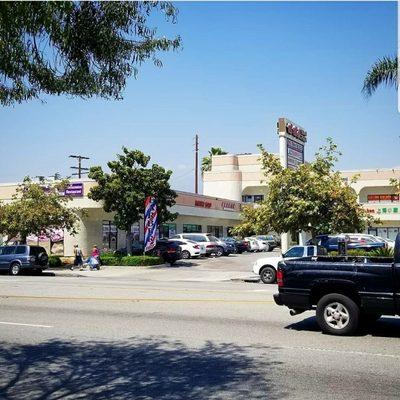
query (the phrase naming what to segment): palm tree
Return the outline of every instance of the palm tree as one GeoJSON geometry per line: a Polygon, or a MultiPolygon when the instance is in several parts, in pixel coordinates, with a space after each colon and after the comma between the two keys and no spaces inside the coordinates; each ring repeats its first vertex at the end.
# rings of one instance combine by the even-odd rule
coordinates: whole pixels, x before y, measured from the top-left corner
{"type": "Polygon", "coordinates": [[[211,170],[212,162],[212,156],[215,155],[224,155],[228,153],[219,147],[212,147],[208,153],[208,156],[203,157],[202,162],[202,173],[206,172],[204,171],[209,171],[211,170]]]}
{"type": "Polygon", "coordinates": [[[371,68],[368,72],[365,78],[363,87],[362,91],[368,97],[372,95],[381,84],[385,84],[388,86],[395,86],[397,91],[398,85],[398,61],[397,57],[390,57],[386,56],[376,62],[371,68]]]}

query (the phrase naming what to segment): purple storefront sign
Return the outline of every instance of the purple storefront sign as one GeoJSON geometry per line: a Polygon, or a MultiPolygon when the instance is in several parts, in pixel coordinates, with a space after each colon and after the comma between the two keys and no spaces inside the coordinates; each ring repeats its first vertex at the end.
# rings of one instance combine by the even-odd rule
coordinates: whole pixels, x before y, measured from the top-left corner
{"type": "Polygon", "coordinates": [[[83,195],[83,183],[72,183],[70,184],[69,184],[65,191],[65,195],[67,196],[76,197],[82,197],[83,195]]]}

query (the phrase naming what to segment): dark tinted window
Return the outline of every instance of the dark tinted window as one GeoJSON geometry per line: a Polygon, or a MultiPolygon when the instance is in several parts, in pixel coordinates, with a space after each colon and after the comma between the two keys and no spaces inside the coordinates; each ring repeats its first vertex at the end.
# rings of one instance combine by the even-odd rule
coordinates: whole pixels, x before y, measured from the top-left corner
{"type": "Polygon", "coordinates": [[[17,247],[13,246],[5,246],[0,248],[0,254],[3,255],[7,255],[14,254],[15,248],[17,247]]]}
{"type": "Polygon", "coordinates": [[[26,246],[17,246],[15,252],[15,254],[25,254],[26,252],[26,246]]]}
{"type": "Polygon", "coordinates": [[[308,246],[307,251],[307,256],[313,256],[314,254],[314,247],[312,246],[308,246]]]}
{"type": "Polygon", "coordinates": [[[303,247],[297,246],[290,249],[286,252],[284,256],[285,258],[290,257],[302,257],[304,252],[304,251],[303,247]]]}
{"type": "Polygon", "coordinates": [[[337,237],[330,237],[327,242],[328,245],[337,245],[338,239],[337,237]]]}
{"type": "Polygon", "coordinates": [[[35,246],[31,246],[30,249],[30,255],[34,256],[38,256],[41,253],[45,253],[46,251],[43,247],[35,246]]]}

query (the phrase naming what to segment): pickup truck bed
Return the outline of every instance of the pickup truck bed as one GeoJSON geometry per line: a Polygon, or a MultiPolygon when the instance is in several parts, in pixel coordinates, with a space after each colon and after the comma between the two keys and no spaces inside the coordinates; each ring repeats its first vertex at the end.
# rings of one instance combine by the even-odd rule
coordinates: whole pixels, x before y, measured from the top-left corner
{"type": "Polygon", "coordinates": [[[322,330],[328,333],[340,335],[353,333],[358,327],[360,322],[375,320],[382,315],[395,315],[400,313],[400,235],[397,236],[395,248],[395,258],[371,257],[330,257],[326,256],[312,257],[283,261],[278,264],[277,278],[279,291],[274,297],[276,304],[290,307],[292,315],[298,314],[306,310],[316,309],[317,320],[322,330]]]}

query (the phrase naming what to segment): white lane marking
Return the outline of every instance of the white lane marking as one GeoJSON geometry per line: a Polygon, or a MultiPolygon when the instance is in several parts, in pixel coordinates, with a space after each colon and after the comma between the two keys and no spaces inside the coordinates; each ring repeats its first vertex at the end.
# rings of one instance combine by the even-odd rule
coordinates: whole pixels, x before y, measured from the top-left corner
{"type": "Polygon", "coordinates": [[[48,328],[52,328],[53,326],[44,325],[36,324],[27,324],[23,323],[9,322],[1,322],[0,320],[0,324],[5,325],[9,325],[24,326],[33,327],[48,328]]]}
{"type": "Polygon", "coordinates": [[[324,349],[319,348],[303,347],[290,347],[282,346],[283,349],[292,350],[302,350],[309,351],[326,352],[340,354],[344,354],[349,355],[347,354],[356,355],[367,356],[382,357],[386,357],[391,358],[400,359],[400,355],[393,354],[373,353],[357,351],[346,351],[342,350],[324,349]]]}

